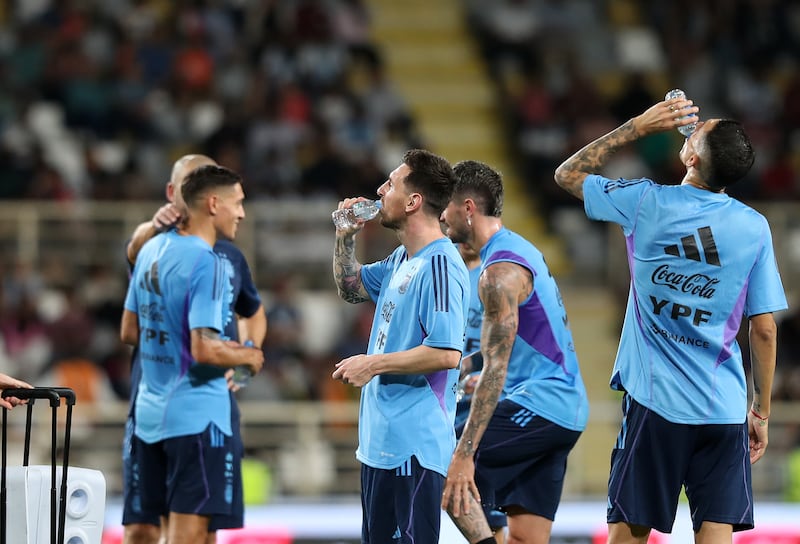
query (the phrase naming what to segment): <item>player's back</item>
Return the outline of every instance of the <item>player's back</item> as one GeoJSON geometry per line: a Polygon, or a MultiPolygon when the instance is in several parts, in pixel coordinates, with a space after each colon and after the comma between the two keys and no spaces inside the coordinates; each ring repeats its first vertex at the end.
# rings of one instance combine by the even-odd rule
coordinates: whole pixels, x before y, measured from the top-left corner
{"type": "Polygon", "coordinates": [[[531,273],[533,281],[533,292],[519,306],[519,325],[509,361],[507,375],[503,393],[506,398],[569,429],[582,431],[588,418],[588,402],[563,301],[557,285],[546,264],[542,253],[531,243],[516,233],[504,228],[493,235],[481,251],[482,269],[500,262],[511,262],[526,269],[531,273]]]}
{"type": "MultiPolygon", "coordinates": [[[[191,329],[206,328],[221,331],[223,327],[223,311],[230,287],[225,271],[209,245],[197,236],[183,236],[172,230],[145,243],[139,255],[132,280],[136,293],[136,303],[141,331],[139,349],[142,378],[136,402],[137,435],[151,441],[193,432],[185,418],[180,418],[182,406],[194,404],[202,410],[229,413],[229,402],[222,369],[208,365],[196,365],[191,353],[191,329]],[[206,401],[197,403],[197,398],[206,401]]],[[[208,419],[217,419],[215,414],[208,414],[208,419]]],[[[229,417],[223,428],[229,428],[229,417]]]]}
{"type": "Polygon", "coordinates": [[[752,278],[757,263],[773,257],[769,227],[764,217],[751,208],[723,193],[715,193],[688,185],[662,186],[654,184],[643,194],[632,231],[628,238],[629,262],[634,283],[617,360],[633,369],[622,377],[622,384],[641,403],[676,421],[689,420],[689,414],[707,416],[710,422],[727,421],[733,411],[724,407],[740,405],[744,388],[740,353],[735,337],[748,302],[748,291],[753,281],[769,283],[768,279],[752,278]]]}

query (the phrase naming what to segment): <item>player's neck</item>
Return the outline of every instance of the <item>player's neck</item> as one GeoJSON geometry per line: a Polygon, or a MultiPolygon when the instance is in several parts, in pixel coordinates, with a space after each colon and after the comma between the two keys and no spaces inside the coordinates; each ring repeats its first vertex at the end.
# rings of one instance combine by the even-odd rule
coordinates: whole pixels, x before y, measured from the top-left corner
{"type": "Polygon", "coordinates": [[[474,225],[473,229],[474,235],[474,242],[473,247],[478,251],[483,248],[496,233],[503,228],[502,219],[495,217],[480,216],[482,217],[473,216],[473,221],[474,225]]]}
{"type": "Polygon", "coordinates": [[[697,174],[697,170],[689,168],[680,185],[688,185],[696,188],[714,193],[720,193],[724,192],[724,188],[722,189],[716,189],[709,187],[697,174]]]}
{"type": "Polygon", "coordinates": [[[187,221],[181,230],[181,234],[197,236],[210,245],[213,248],[217,240],[217,231],[212,223],[203,224],[196,221],[187,221]]]}
{"type": "Polygon", "coordinates": [[[703,190],[714,193],[723,193],[725,189],[715,189],[711,188],[704,184],[691,181],[691,180],[684,179],[681,185],[686,185],[694,187],[703,190]]]}
{"type": "Polygon", "coordinates": [[[397,232],[399,240],[405,248],[409,256],[412,257],[422,249],[434,241],[445,237],[442,231],[438,220],[430,220],[426,218],[419,218],[422,220],[416,221],[407,221],[405,225],[397,232]]]}

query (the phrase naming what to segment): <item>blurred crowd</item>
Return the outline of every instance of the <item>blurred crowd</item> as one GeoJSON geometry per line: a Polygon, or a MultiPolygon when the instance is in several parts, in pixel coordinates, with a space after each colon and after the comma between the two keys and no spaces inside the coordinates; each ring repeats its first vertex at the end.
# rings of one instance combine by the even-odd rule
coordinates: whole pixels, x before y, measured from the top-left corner
{"type": "MultiPolygon", "coordinates": [[[[0,155],[5,163],[0,175],[0,199],[68,201],[95,200],[160,200],[174,160],[185,153],[200,152],[243,174],[248,200],[282,197],[332,198],[372,193],[408,148],[422,146],[405,102],[386,77],[384,60],[369,36],[370,15],[362,0],[247,0],[235,1],[125,0],[40,0],[14,3],[0,13],[0,71],[6,84],[0,90],[0,155]]],[[[81,399],[127,398],[129,353],[116,339],[126,280],[118,263],[80,267],[45,256],[38,262],[0,262],[0,369],[33,383],[82,384],[81,399]]],[[[269,301],[270,337],[265,348],[273,364],[249,394],[254,397],[306,399],[342,396],[342,391],[331,391],[325,380],[334,350],[358,350],[350,345],[367,343],[356,330],[328,353],[309,355],[303,348],[301,314],[284,281],[260,287],[269,301]]]]}
{"type": "MultiPolygon", "coordinates": [[[[757,150],[757,161],[749,179],[733,192],[740,198],[785,200],[800,197],[800,7],[797,3],[768,0],[686,0],[663,2],[569,0],[565,1],[521,0],[465,0],[470,22],[503,100],[511,146],[517,151],[523,177],[540,200],[545,216],[560,206],[574,206],[577,202],[552,184],[552,171],[571,153],[662,99],[669,88],[682,88],[701,109],[701,118],[730,117],[743,121],[757,150]]],[[[682,138],[676,134],[654,136],[619,154],[609,169],[611,177],[649,177],[665,184],[679,183],[684,171],[669,140],[682,138]]]]}
{"type": "MultiPolygon", "coordinates": [[[[552,230],[566,236],[572,235],[573,258],[586,260],[575,265],[587,270],[606,259],[595,254],[607,247],[603,240],[608,233],[603,225],[587,223],[582,214],[568,213],[582,204],[553,184],[553,171],[567,156],[661,100],[668,89],[681,88],[701,109],[700,118],[727,117],[742,120],[756,150],[757,160],[748,178],[728,191],[735,197],[749,201],[797,201],[800,197],[800,4],[775,0],[679,0],[667,2],[642,2],[634,0],[464,0],[468,23],[476,37],[499,96],[510,148],[514,151],[521,175],[552,230]]],[[[635,178],[648,177],[662,184],[679,184],[686,170],[676,155],[683,137],[677,132],[654,135],[618,152],[604,173],[610,177],[635,178]]],[[[800,400],[800,352],[797,333],[800,313],[794,308],[781,321],[774,395],[777,400],[800,400]]],[[[622,308],[627,297],[627,284],[618,290],[622,308]]],[[[747,353],[747,334],[740,334],[740,342],[747,353]]]]}
{"type": "Polygon", "coordinates": [[[0,69],[5,83],[0,91],[0,152],[6,166],[0,176],[0,198],[67,199],[146,199],[162,197],[164,183],[174,159],[188,152],[201,152],[242,173],[250,199],[288,195],[333,195],[372,192],[388,164],[393,164],[402,150],[417,143],[413,122],[402,99],[387,80],[382,57],[369,38],[369,13],[361,0],[245,0],[237,1],[141,0],[42,0],[14,3],[15,8],[0,12],[0,69]]]}
{"type": "MultiPolygon", "coordinates": [[[[371,39],[367,0],[28,0],[9,3],[0,12],[0,153],[0,199],[95,200],[161,200],[173,160],[188,152],[202,152],[243,174],[248,199],[371,194],[408,148],[425,145],[405,102],[387,77],[383,54],[371,39]]],[[[463,0],[466,14],[496,88],[521,176],[548,219],[557,209],[578,204],[552,182],[553,169],[571,152],[661,99],[666,90],[679,86],[701,107],[702,117],[729,116],[743,120],[757,148],[757,162],[750,179],[734,192],[740,198],[789,200],[800,197],[800,8],[795,3],[766,0],[640,2],[632,0],[463,0]]],[[[127,398],[128,352],[116,339],[126,280],[112,263],[75,271],[63,262],[45,266],[3,259],[0,263],[0,370],[30,381],[73,380],[97,398],[127,398]]],[[[353,397],[329,379],[331,362],[364,349],[371,307],[349,316],[344,333],[324,353],[307,353],[302,335],[305,310],[293,296],[291,281],[263,286],[270,325],[266,348],[269,369],[244,397],[309,399],[353,397]]],[[[672,141],[678,133],[650,137],[637,148],[618,154],[608,174],[626,177],[648,176],[662,183],[678,183],[683,172],[672,141]]],[[[794,332],[786,332],[779,356],[790,377],[778,383],[778,398],[800,399],[800,361],[794,332]]]]}

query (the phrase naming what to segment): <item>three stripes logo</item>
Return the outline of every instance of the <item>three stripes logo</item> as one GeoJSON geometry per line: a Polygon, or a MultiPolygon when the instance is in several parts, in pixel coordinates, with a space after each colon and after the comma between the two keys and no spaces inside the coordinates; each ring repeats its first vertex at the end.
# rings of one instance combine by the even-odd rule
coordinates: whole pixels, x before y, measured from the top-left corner
{"type": "Polygon", "coordinates": [[[448,266],[447,259],[445,255],[438,254],[431,257],[431,261],[434,293],[435,311],[440,312],[449,312],[449,279],[447,267],[448,266]]]}
{"type": "Polygon", "coordinates": [[[509,418],[510,420],[515,423],[521,427],[525,427],[533,418],[535,414],[529,410],[525,409],[521,409],[509,418]]]}
{"type": "Polygon", "coordinates": [[[703,257],[707,264],[715,266],[721,266],[717,249],[711,228],[707,226],[697,229],[697,237],[693,234],[680,238],[680,244],[670,245],[664,248],[664,252],[669,255],[685,258],[692,261],[703,262],[703,257]],[[697,240],[699,236],[700,247],[698,247],[697,240]],[[682,248],[683,254],[680,253],[682,248]]]}
{"type": "Polygon", "coordinates": [[[395,476],[403,477],[404,476],[413,476],[412,470],[413,470],[411,459],[407,459],[401,466],[395,468],[395,476]]]}
{"type": "Polygon", "coordinates": [[[143,276],[140,280],[139,287],[145,290],[160,296],[161,292],[159,278],[158,261],[154,261],[148,271],[145,271],[143,276]]]}

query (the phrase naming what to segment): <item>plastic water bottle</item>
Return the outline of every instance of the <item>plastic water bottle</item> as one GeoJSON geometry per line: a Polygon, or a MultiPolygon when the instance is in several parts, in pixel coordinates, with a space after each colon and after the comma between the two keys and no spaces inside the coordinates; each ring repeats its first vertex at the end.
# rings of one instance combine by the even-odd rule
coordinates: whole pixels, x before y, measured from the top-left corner
{"type": "MultiPolygon", "coordinates": [[[[233,384],[240,388],[246,387],[250,382],[252,375],[249,367],[245,365],[239,365],[234,368],[234,372],[231,380],[233,384]]],[[[248,340],[242,345],[249,347],[254,347],[254,343],[250,340],[248,340]]]]}
{"type": "Polygon", "coordinates": [[[457,396],[456,398],[457,402],[470,401],[480,376],[480,371],[476,371],[470,373],[460,380],[457,390],[457,396]]]}
{"type": "MultiPolygon", "coordinates": [[[[694,122],[677,128],[678,130],[684,137],[688,138],[696,129],[696,123],[694,122]]],[[[676,98],[685,99],[686,97],[685,92],[680,89],[674,89],[667,92],[665,96],[665,100],[675,99],[676,98]]],[[[683,119],[686,117],[697,117],[693,114],[689,115],[683,116],[678,119],[683,119]]],[[[690,106],[686,106],[687,108],[690,106]]]]}
{"type": "Polygon", "coordinates": [[[365,200],[357,202],[350,208],[337,209],[332,212],[332,219],[337,229],[344,230],[356,226],[358,220],[364,221],[368,221],[374,218],[381,209],[382,203],[377,200],[365,200]]]}

